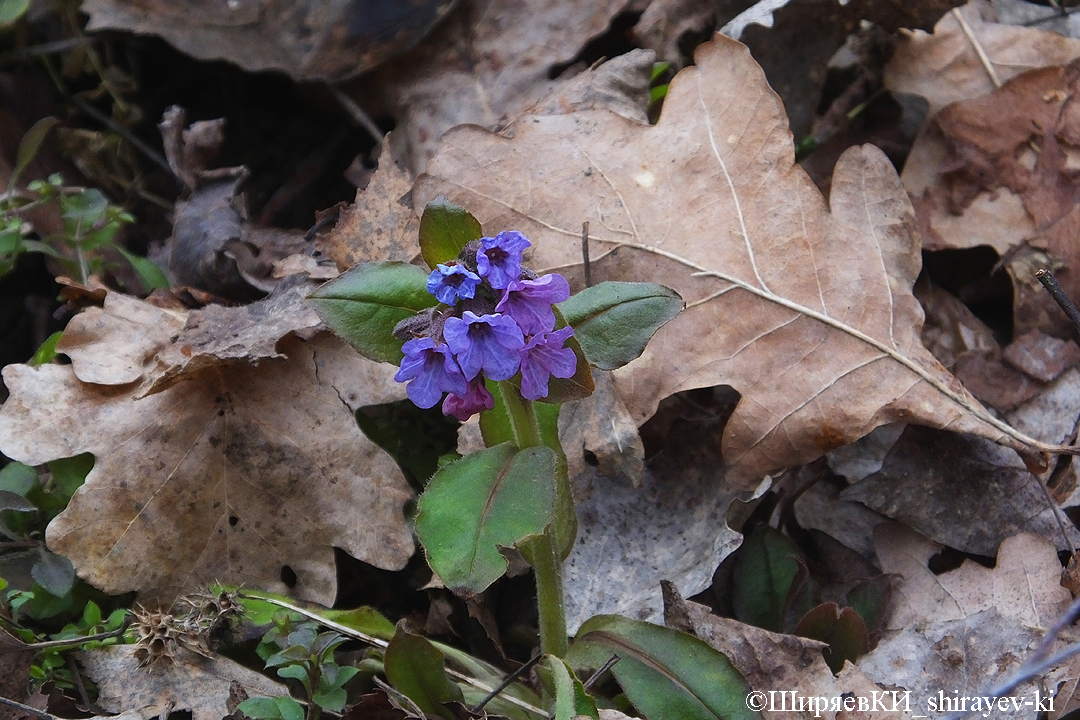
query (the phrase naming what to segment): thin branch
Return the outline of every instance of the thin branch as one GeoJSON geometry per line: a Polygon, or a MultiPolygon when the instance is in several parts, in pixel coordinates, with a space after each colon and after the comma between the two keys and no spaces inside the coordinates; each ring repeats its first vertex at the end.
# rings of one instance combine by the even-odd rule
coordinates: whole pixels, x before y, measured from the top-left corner
{"type": "Polygon", "coordinates": [[[995,87],[1000,88],[1002,83],[991,61],[968,23],[961,12],[958,8],[954,8],[951,12],[958,22],[962,30],[974,49],[995,87]]]}
{"type": "Polygon", "coordinates": [[[46,720],[62,720],[59,718],[49,713],[15,701],[0,696],[0,705],[5,705],[18,710],[24,713],[46,720]]]}
{"type": "Polygon", "coordinates": [[[591,287],[592,283],[591,278],[591,268],[589,250],[589,222],[585,221],[582,226],[581,245],[585,283],[586,287],[591,287]]]}
{"type": "Polygon", "coordinates": [[[368,114],[350,97],[336,85],[331,84],[329,87],[335,98],[353,121],[358,125],[365,129],[368,133],[377,143],[381,143],[384,137],[384,133],[379,128],[368,114]]]}
{"type": "Polygon", "coordinates": [[[528,661],[509,675],[494,689],[477,704],[470,712],[474,714],[479,714],[484,707],[493,699],[496,697],[512,683],[538,663],[543,656],[538,653],[528,661]]]}
{"type": "Polygon", "coordinates": [[[1053,275],[1051,271],[1046,269],[1036,271],[1035,276],[1067,316],[1076,331],[1080,335],[1080,311],[1053,275]]]}

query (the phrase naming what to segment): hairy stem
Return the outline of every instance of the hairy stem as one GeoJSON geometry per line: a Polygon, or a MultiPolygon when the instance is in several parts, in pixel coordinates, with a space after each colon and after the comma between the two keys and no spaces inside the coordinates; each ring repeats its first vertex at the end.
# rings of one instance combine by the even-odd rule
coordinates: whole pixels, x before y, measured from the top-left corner
{"type": "MultiPolygon", "coordinates": [[[[563,658],[568,649],[562,573],[562,560],[550,527],[542,535],[534,537],[521,544],[519,548],[526,561],[533,567],[537,590],[541,652],[563,658]]],[[[561,456],[563,450],[556,439],[545,442],[541,435],[538,419],[532,402],[521,397],[520,392],[511,383],[504,381],[501,386],[516,444],[521,449],[554,443],[556,454],[561,456]]],[[[557,472],[566,473],[565,463],[557,463],[557,472]]],[[[558,526],[562,519],[557,517],[553,524],[558,526]]],[[[555,512],[559,513],[560,507],[557,502],[555,512]]]]}

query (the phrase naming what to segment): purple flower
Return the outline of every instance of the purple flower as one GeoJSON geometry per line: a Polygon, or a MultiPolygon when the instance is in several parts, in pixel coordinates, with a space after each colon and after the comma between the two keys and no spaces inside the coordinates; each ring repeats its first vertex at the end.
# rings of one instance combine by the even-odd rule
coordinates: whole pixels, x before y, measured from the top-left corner
{"type": "Polygon", "coordinates": [[[439,301],[448,305],[454,305],[458,298],[473,298],[477,286],[480,282],[480,277],[470,271],[462,265],[458,264],[447,265],[438,263],[436,269],[432,271],[427,280],[427,290],[436,297],[439,301]]]}
{"type": "Polygon", "coordinates": [[[443,402],[442,411],[444,415],[452,415],[462,422],[466,422],[474,413],[490,410],[494,407],[494,399],[484,386],[483,379],[478,377],[469,383],[467,392],[462,397],[455,394],[449,394],[443,402]]]}
{"type": "Polygon", "coordinates": [[[570,378],[576,373],[577,359],[573,349],[564,347],[565,342],[573,333],[573,329],[567,326],[553,332],[544,332],[533,337],[520,351],[521,361],[521,393],[524,398],[531,400],[540,400],[548,396],[548,382],[550,377],[570,378]]]}
{"type": "Polygon", "coordinates": [[[526,335],[549,331],[554,327],[555,317],[551,305],[567,300],[570,293],[568,282],[560,274],[547,274],[535,280],[512,281],[506,289],[495,310],[511,315],[526,335]]]}
{"type": "Polygon", "coordinates": [[[531,245],[530,241],[517,231],[503,231],[493,238],[487,237],[481,239],[481,248],[476,255],[478,275],[487,279],[493,289],[504,289],[513,281],[517,280],[521,272],[522,251],[531,245]]]}
{"type": "Polygon", "coordinates": [[[519,351],[525,345],[522,331],[511,317],[498,314],[477,315],[470,311],[465,311],[462,318],[451,317],[447,319],[443,331],[447,344],[456,357],[466,379],[472,380],[482,369],[491,380],[507,380],[516,373],[520,365],[519,351]]]}
{"type": "Polygon", "coordinates": [[[410,381],[406,389],[409,398],[420,408],[430,408],[437,404],[444,391],[465,395],[467,391],[467,382],[445,342],[436,346],[432,338],[423,337],[407,341],[402,348],[405,356],[394,379],[399,382],[410,381]]]}

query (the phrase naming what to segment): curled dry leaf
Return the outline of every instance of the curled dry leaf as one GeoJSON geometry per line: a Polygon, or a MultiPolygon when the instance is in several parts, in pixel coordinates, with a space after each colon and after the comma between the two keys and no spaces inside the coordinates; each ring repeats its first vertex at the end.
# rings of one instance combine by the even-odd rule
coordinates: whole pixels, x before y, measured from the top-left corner
{"type": "MultiPolygon", "coordinates": [[[[32,465],[85,452],[95,455],[95,467],[68,506],[47,528],[49,546],[72,560],[80,576],[109,593],[140,591],[146,600],[170,603],[175,596],[224,578],[295,595],[329,605],[335,598],[334,547],[381,568],[401,568],[412,553],[413,541],[402,510],[412,493],[394,461],[360,432],[351,412],[361,405],[403,399],[400,386],[391,379],[393,368],[367,361],[325,333],[305,343],[260,310],[284,307],[273,297],[262,306],[222,309],[203,315],[206,353],[198,367],[179,368],[161,391],[141,396],[138,383],[111,386],[86,383],[77,377],[81,351],[95,352],[93,342],[72,351],[73,365],[7,366],[3,376],[12,395],[0,410],[0,448],[7,456],[32,465]]],[[[181,357],[191,338],[183,334],[156,357],[167,358],[174,349],[181,357]]],[[[117,337],[107,323],[99,323],[104,339],[117,337]]],[[[113,316],[118,328],[129,330],[130,319],[113,316]]]]}
{"type": "Polygon", "coordinates": [[[449,131],[414,191],[415,208],[441,194],[471,210],[488,230],[516,227],[536,244],[527,260],[534,269],[557,269],[580,280],[580,230],[583,220],[591,223],[595,279],[648,280],[673,287],[687,300],[687,310],[659,331],[641,358],[615,373],[616,388],[636,423],[651,416],[661,399],[684,389],[727,384],[744,396],[725,430],[723,446],[730,481],[747,489],[772,470],[813,459],[888,422],[903,420],[980,435],[1025,451],[1055,449],[1023,435],[986,412],[918,341],[923,312],[910,291],[921,265],[914,213],[892,167],[881,151],[869,146],[849,150],[836,165],[830,208],[794,160],[791,136],[779,101],[743,45],[720,36],[697,49],[696,64],[673,79],[660,122],[652,127],[601,110],[519,120],[508,139],[469,125],[449,131]]]}

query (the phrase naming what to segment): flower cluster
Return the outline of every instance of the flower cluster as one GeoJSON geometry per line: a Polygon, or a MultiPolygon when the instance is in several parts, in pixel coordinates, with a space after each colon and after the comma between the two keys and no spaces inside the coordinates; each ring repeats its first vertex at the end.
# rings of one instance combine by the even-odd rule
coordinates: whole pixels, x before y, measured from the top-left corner
{"type": "Polygon", "coordinates": [[[484,379],[509,380],[520,372],[521,396],[532,401],[547,397],[549,377],[568,378],[575,374],[577,363],[575,352],[564,345],[573,332],[569,326],[556,330],[553,305],[569,298],[569,284],[560,274],[550,274],[538,277],[522,267],[522,252],[532,244],[520,232],[508,231],[467,244],[457,259],[437,266],[428,277],[427,289],[443,304],[420,323],[412,319],[401,324],[395,332],[409,337],[402,347],[405,356],[394,379],[408,383],[407,394],[418,407],[431,408],[448,392],[442,406],[443,413],[464,421],[474,413],[493,408],[494,400],[484,385],[484,379]]]}

